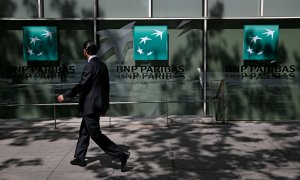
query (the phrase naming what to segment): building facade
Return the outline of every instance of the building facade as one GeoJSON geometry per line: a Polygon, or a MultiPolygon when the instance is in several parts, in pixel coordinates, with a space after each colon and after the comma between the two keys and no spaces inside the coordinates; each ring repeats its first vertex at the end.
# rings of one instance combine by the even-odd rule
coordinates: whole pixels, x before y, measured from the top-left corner
{"type": "MultiPolygon", "coordinates": [[[[1,51],[0,64],[0,81],[1,91],[0,118],[37,118],[68,117],[77,115],[76,98],[62,105],[57,105],[54,97],[75,84],[79,80],[85,61],[82,55],[82,45],[84,41],[90,39],[96,41],[99,48],[98,55],[109,67],[111,88],[111,99],[110,116],[158,116],[181,115],[215,115],[219,110],[216,105],[219,101],[216,97],[222,80],[224,84],[226,120],[294,120],[300,117],[300,0],[184,0],[70,0],[0,0],[0,21],[1,25],[0,34],[1,51]],[[57,50],[58,57],[56,61],[32,61],[24,59],[25,55],[31,49],[24,44],[24,27],[55,27],[57,31],[57,50]],[[244,54],[248,47],[245,46],[245,26],[278,27],[278,41],[276,45],[276,51],[272,52],[275,58],[264,61],[257,60],[253,61],[244,59],[244,54]],[[143,27],[167,27],[167,60],[137,60],[133,54],[144,44],[135,42],[134,32],[136,26],[143,27]]],[[[149,37],[158,37],[150,33],[149,37]]],[[[36,43],[29,41],[31,45],[36,43]]]]}

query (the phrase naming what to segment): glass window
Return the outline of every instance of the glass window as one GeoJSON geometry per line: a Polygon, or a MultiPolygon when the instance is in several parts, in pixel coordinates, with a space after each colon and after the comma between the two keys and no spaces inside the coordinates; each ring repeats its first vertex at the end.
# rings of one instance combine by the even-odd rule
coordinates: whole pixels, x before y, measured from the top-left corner
{"type": "MultiPolygon", "coordinates": [[[[55,102],[55,95],[62,93],[66,90],[74,86],[79,80],[84,66],[87,62],[82,55],[82,44],[89,39],[93,39],[93,21],[26,21],[22,20],[18,21],[3,21],[0,22],[2,26],[0,33],[0,44],[6,44],[0,50],[1,55],[0,68],[0,118],[6,117],[15,118],[46,118],[53,117],[53,106],[27,106],[30,104],[42,104],[55,102]],[[56,26],[59,31],[59,38],[58,42],[59,52],[59,60],[55,62],[51,62],[45,61],[41,62],[25,61],[23,58],[23,26],[56,26]],[[13,104],[25,104],[25,106],[6,106],[13,104]]],[[[57,108],[57,116],[78,115],[78,106],[64,106],[57,108]]],[[[78,102],[78,98],[73,98],[71,102],[78,102]]]]}
{"type": "Polygon", "coordinates": [[[236,17],[243,16],[241,17],[254,16],[259,16],[259,6],[260,0],[222,0],[224,1],[216,0],[208,0],[208,16],[213,17],[236,17]]]}
{"type": "Polygon", "coordinates": [[[99,3],[99,16],[102,17],[148,17],[149,11],[149,5],[148,0],[103,0],[99,0],[98,5],[99,3]]]}
{"type": "Polygon", "coordinates": [[[300,88],[298,73],[300,68],[300,53],[299,39],[295,38],[300,32],[300,28],[297,21],[277,21],[280,27],[278,57],[277,62],[264,62],[266,63],[253,62],[252,70],[243,59],[243,51],[244,31],[243,26],[250,24],[269,24],[274,22],[271,20],[254,20],[250,21],[246,20],[222,20],[222,25],[215,20],[211,20],[212,29],[209,25],[208,38],[208,50],[209,48],[207,63],[208,71],[207,76],[209,81],[212,80],[225,79],[226,118],[232,120],[259,120],[296,119],[300,114],[299,106],[300,88]],[[275,66],[279,69],[276,73],[263,71],[259,71],[262,69],[275,66]]]}
{"type": "Polygon", "coordinates": [[[153,17],[201,17],[202,15],[202,1],[200,0],[186,0],[184,1],[180,0],[153,0],[153,17]]]}
{"type": "Polygon", "coordinates": [[[264,0],[264,16],[300,16],[300,1],[298,0],[283,0],[285,1],[279,0],[264,0]]]}
{"type": "Polygon", "coordinates": [[[0,0],[0,17],[19,18],[31,18],[38,17],[38,1],[36,0],[0,0]]]}
{"type": "Polygon", "coordinates": [[[45,1],[44,2],[44,14],[46,18],[74,18],[79,17],[83,18],[92,17],[94,16],[94,10],[93,8],[94,4],[93,0],[47,0],[45,1]]]}
{"type": "Polygon", "coordinates": [[[190,101],[201,100],[202,96],[202,88],[199,83],[199,76],[197,68],[202,66],[202,21],[191,20],[187,21],[185,20],[163,21],[162,20],[149,22],[141,21],[100,21],[97,32],[100,44],[99,48],[98,55],[108,66],[110,74],[111,87],[111,91],[110,95],[112,104],[110,107],[110,115],[150,116],[165,115],[167,107],[170,114],[176,115],[181,114],[201,114],[202,107],[200,102],[185,102],[190,101]],[[134,60],[133,26],[149,26],[151,25],[164,26],[168,26],[168,37],[169,41],[168,52],[168,60],[158,60],[142,61],[134,60]],[[144,102],[139,104],[118,104],[118,102],[144,102]],[[165,101],[177,101],[166,104],[165,101]]]}

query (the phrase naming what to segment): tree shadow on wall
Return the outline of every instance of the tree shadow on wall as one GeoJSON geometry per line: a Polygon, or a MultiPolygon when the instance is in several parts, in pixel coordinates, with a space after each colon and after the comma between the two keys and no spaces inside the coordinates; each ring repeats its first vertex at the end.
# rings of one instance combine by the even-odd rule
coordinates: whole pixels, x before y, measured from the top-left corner
{"type": "Polygon", "coordinates": [[[38,3],[34,1],[30,0],[23,0],[23,5],[26,7],[27,11],[27,12],[31,13],[31,17],[38,17],[38,3]]]}
{"type": "MultiPolygon", "coordinates": [[[[81,17],[75,12],[76,8],[78,2],[74,0],[57,0],[55,1],[51,1],[50,6],[53,12],[56,11],[59,13],[60,13],[60,17],[64,18],[68,18],[81,17]]],[[[82,12],[87,13],[85,12],[89,12],[83,9],[82,8],[82,12]]],[[[92,17],[91,15],[90,17],[92,17]]]]}
{"type": "Polygon", "coordinates": [[[0,2],[0,6],[1,10],[0,13],[0,17],[13,17],[13,16],[15,12],[17,7],[16,4],[15,4],[10,0],[1,0],[0,2]]]}
{"type": "MultiPolygon", "coordinates": [[[[93,5],[94,5],[93,1],[92,1],[86,2],[91,5],[91,6],[87,8],[83,7],[77,11],[75,10],[80,6],[84,4],[80,4],[78,3],[83,3],[83,0],[82,2],[74,0],[54,0],[56,1],[51,1],[50,8],[51,6],[52,11],[58,11],[56,12],[60,13],[60,17],[67,18],[73,18],[80,17],[89,18],[94,17],[94,10],[93,5]]],[[[104,11],[100,9],[99,9],[97,17],[103,17],[104,15],[104,11]]]]}

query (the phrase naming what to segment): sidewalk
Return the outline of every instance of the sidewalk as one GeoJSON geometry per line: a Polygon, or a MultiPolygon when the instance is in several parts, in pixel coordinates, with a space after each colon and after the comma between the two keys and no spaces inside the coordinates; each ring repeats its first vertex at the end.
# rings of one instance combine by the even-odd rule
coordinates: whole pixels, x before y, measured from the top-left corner
{"type": "Polygon", "coordinates": [[[24,179],[33,180],[41,180],[45,179],[58,180],[108,179],[125,180],[159,179],[164,180],[174,179],[183,180],[253,179],[273,179],[295,180],[300,179],[300,121],[278,122],[230,122],[226,125],[200,124],[178,124],[167,127],[160,119],[153,120],[154,124],[134,123],[117,118],[113,119],[113,127],[108,127],[107,121],[101,124],[102,132],[118,144],[121,144],[123,148],[128,149],[131,153],[127,166],[127,172],[121,173],[119,161],[110,158],[91,141],[87,155],[87,161],[88,165],[84,168],[70,165],[68,161],[72,160],[81,118],[58,120],[58,129],[54,129],[53,121],[25,121],[12,120],[8,123],[6,119],[0,121],[0,180],[24,179]]]}

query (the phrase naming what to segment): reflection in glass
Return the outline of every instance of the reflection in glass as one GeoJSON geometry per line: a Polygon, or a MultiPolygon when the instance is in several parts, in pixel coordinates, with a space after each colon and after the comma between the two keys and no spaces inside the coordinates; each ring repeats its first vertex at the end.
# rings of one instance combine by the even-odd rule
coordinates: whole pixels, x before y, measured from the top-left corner
{"type": "MultiPolygon", "coordinates": [[[[281,78],[276,78],[270,73],[261,72],[257,69],[238,71],[228,68],[228,66],[239,67],[243,66],[244,62],[242,58],[243,50],[243,29],[237,29],[222,29],[222,32],[217,29],[209,29],[208,44],[209,53],[208,54],[208,72],[207,74],[208,80],[221,79],[225,79],[226,105],[227,119],[234,120],[260,120],[295,119],[300,116],[299,103],[300,92],[299,89],[300,85],[297,76],[299,69],[297,69],[299,62],[299,39],[295,38],[300,33],[298,29],[280,29],[279,48],[279,62],[280,66],[287,66],[288,71],[280,71],[281,78]],[[296,67],[295,72],[289,67],[294,65],[296,67]],[[245,74],[249,74],[252,73],[253,77],[245,77],[245,74]],[[296,74],[296,79],[292,77],[293,73],[296,74]]],[[[262,66],[255,66],[264,68],[267,64],[262,66]]]]}
{"type": "Polygon", "coordinates": [[[153,17],[201,17],[202,15],[202,1],[198,0],[153,0],[153,17]]]}
{"type": "Polygon", "coordinates": [[[99,3],[99,17],[148,17],[149,5],[148,0],[99,0],[98,5],[99,3]]]}
{"type": "Polygon", "coordinates": [[[300,16],[300,1],[298,0],[264,0],[264,16],[300,16]]]}
{"type": "Polygon", "coordinates": [[[1,0],[0,3],[0,17],[17,18],[34,18],[38,17],[38,1],[36,0],[1,0]]]}
{"type": "MultiPolygon", "coordinates": [[[[47,106],[44,104],[56,102],[54,96],[67,90],[75,85],[70,83],[77,83],[82,72],[83,66],[87,63],[82,54],[82,45],[85,40],[93,38],[92,26],[84,21],[76,21],[76,23],[71,23],[68,21],[61,21],[55,24],[60,29],[59,54],[59,64],[50,64],[46,62],[28,62],[24,61],[22,44],[23,40],[23,33],[21,29],[17,30],[0,30],[0,44],[7,44],[0,49],[1,56],[0,67],[0,118],[36,118],[53,117],[53,106],[47,106]],[[67,71],[64,76],[60,76],[56,69],[66,67],[68,71],[67,71]],[[42,104],[42,106],[38,105],[31,106],[30,104],[42,104]],[[77,22],[81,22],[81,26],[78,26],[77,22]],[[12,106],[15,105],[21,105],[23,106],[12,106]],[[80,27],[80,30],[75,29],[80,27]]],[[[63,106],[62,111],[57,113],[57,116],[63,114],[67,116],[78,114],[77,106],[63,106]]],[[[15,29],[15,24],[11,23],[6,26],[7,29],[15,29]]],[[[29,25],[33,22],[31,21],[21,21],[24,22],[24,26],[29,25]]],[[[71,102],[78,103],[78,98],[73,98],[71,102]]],[[[47,21],[46,23],[52,24],[47,21]]]]}
{"type": "Polygon", "coordinates": [[[259,6],[260,0],[222,0],[224,1],[216,0],[208,0],[208,15],[211,17],[236,17],[259,16],[259,6]]]}
{"type": "Polygon", "coordinates": [[[94,16],[94,12],[93,7],[94,3],[93,0],[45,0],[44,3],[44,13],[46,18],[79,18],[77,17],[84,18],[92,17],[94,16]]]}
{"type": "MultiPolygon", "coordinates": [[[[165,101],[179,101],[168,104],[173,113],[188,114],[198,114],[201,110],[201,106],[195,102],[187,103],[181,103],[184,101],[196,101],[202,99],[202,87],[199,82],[199,75],[197,69],[202,63],[202,45],[201,40],[202,34],[202,30],[198,28],[199,21],[177,21],[167,24],[169,28],[168,32],[169,40],[169,60],[161,62],[157,61],[135,61],[133,58],[133,33],[132,27],[136,24],[142,25],[142,22],[127,22],[127,24],[122,22],[117,30],[113,24],[114,28],[108,29],[101,29],[97,31],[99,38],[100,46],[98,55],[108,66],[110,74],[111,88],[111,103],[126,102],[149,102],[158,101],[162,103],[123,104],[113,105],[110,111],[111,115],[144,115],[148,116],[161,115],[166,112],[166,105],[165,101]],[[149,76],[142,76],[147,73],[141,71],[141,67],[148,67],[153,69],[154,66],[162,66],[175,67],[183,66],[184,74],[184,78],[157,78],[149,76]],[[130,67],[137,67],[136,73],[140,75],[134,79],[130,70],[123,74],[123,66],[130,67]]],[[[156,22],[161,25],[163,22],[156,22]]]]}

